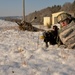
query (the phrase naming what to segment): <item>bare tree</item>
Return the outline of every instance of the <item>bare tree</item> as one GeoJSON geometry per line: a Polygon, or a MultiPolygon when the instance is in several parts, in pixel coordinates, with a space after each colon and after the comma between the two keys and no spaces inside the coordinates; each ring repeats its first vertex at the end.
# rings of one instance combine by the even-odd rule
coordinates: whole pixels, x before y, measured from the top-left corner
{"type": "Polygon", "coordinates": [[[72,9],[72,4],[69,2],[67,2],[62,6],[61,11],[67,11],[67,12],[72,10],[71,7],[72,9]]]}

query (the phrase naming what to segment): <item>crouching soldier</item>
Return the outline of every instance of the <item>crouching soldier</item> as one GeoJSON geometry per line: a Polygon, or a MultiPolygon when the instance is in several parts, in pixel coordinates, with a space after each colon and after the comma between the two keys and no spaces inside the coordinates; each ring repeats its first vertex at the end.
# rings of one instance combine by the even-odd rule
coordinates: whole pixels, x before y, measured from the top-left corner
{"type": "Polygon", "coordinates": [[[57,18],[58,23],[61,25],[61,29],[59,31],[59,37],[64,45],[68,48],[73,49],[75,49],[75,18],[73,18],[70,14],[66,13],[62,13],[58,15],[57,18]]]}
{"type": "Polygon", "coordinates": [[[57,26],[53,26],[53,30],[46,31],[43,33],[44,41],[46,45],[47,48],[48,46],[48,41],[49,43],[49,44],[53,45],[57,44],[58,34],[58,27],[57,26]]]}

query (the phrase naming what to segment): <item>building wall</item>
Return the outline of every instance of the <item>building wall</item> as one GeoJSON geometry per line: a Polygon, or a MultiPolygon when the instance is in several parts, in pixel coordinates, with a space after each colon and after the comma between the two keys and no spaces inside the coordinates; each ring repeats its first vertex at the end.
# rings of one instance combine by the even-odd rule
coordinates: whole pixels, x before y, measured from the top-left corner
{"type": "Polygon", "coordinates": [[[64,12],[65,11],[60,11],[62,12],[53,13],[52,16],[52,25],[57,23],[57,18],[56,17],[60,14],[64,12]]]}
{"type": "Polygon", "coordinates": [[[46,26],[51,25],[51,17],[44,17],[44,26],[46,26]]]}
{"type": "MultiPolygon", "coordinates": [[[[43,23],[44,25],[45,26],[57,24],[57,16],[60,14],[66,12],[64,13],[68,13],[66,11],[62,11],[60,12],[54,13],[53,12],[52,17],[44,17],[43,23]]],[[[74,16],[74,13],[68,12],[70,14],[73,16],[74,16]]]]}

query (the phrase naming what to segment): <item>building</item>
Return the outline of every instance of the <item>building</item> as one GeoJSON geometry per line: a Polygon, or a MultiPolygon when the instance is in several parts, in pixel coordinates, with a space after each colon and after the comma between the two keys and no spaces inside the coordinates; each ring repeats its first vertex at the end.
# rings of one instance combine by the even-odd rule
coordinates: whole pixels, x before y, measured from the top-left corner
{"type": "MultiPolygon", "coordinates": [[[[53,12],[52,17],[44,17],[44,26],[50,26],[51,28],[51,25],[56,25],[54,24],[58,25],[57,20],[57,16],[62,13],[66,13],[66,11],[62,11],[60,12],[54,13],[53,12]]],[[[74,13],[69,12],[69,15],[70,13],[73,17],[74,15],[74,13]]]]}
{"type": "Polygon", "coordinates": [[[52,24],[51,17],[44,17],[44,22],[43,20],[44,26],[50,26],[52,24]]]}
{"type": "Polygon", "coordinates": [[[57,17],[56,19],[57,15],[59,15],[61,13],[65,12],[63,11],[61,12],[54,13],[53,12],[52,17],[44,17],[43,23],[44,25],[45,26],[57,24],[57,17]]]}
{"type": "Polygon", "coordinates": [[[64,13],[64,11],[60,11],[62,12],[53,13],[52,16],[52,25],[55,24],[57,24],[57,16],[62,13],[64,13]]]}

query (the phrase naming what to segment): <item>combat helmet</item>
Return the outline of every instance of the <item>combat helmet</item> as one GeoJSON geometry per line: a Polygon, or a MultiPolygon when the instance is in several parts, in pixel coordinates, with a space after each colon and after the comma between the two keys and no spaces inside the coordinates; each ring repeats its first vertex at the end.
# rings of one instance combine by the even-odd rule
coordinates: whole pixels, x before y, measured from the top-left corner
{"type": "Polygon", "coordinates": [[[62,13],[58,15],[57,17],[57,21],[59,24],[62,20],[63,21],[67,19],[71,19],[71,15],[67,13],[62,13]]]}

